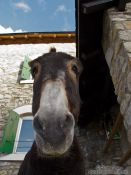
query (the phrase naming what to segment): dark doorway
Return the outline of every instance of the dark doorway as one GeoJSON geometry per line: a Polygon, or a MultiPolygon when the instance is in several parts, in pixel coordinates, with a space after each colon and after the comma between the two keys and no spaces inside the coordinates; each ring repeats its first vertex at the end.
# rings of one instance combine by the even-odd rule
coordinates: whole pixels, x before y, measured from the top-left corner
{"type": "Polygon", "coordinates": [[[102,47],[101,41],[102,37],[103,18],[103,14],[104,10],[101,10],[93,13],[87,14],[83,12],[82,7],[83,3],[88,2],[90,2],[90,0],[76,0],[76,33],[77,55],[83,64],[84,70],[81,76],[80,81],[80,93],[82,101],[81,112],[79,123],[80,124],[87,124],[91,121],[94,120],[98,120],[103,116],[108,116],[108,120],[109,118],[109,112],[112,106],[116,103],[117,103],[117,99],[115,94],[113,85],[108,66],[106,62],[102,47]]]}

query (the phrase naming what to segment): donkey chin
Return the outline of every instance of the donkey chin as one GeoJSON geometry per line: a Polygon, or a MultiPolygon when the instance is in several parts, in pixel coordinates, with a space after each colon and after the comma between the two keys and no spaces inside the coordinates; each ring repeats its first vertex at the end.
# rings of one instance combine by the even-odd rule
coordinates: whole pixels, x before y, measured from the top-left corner
{"type": "Polygon", "coordinates": [[[35,141],[37,145],[37,150],[40,156],[49,157],[56,157],[65,156],[69,154],[71,147],[71,146],[73,142],[74,135],[74,131],[72,128],[72,132],[68,133],[65,138],[64,138],[62,142],[58,141],[60,142],[56,144],[55,142],[55,144],[51,142],[46,141],[45,139],[38,134],[36,133],[35,141]]]}
{"type": "Polygon", "coordinates": [[[70,112],[69,107],[67,96],[65,90],[61,81],[55,81],[51,82],[49,81],[45,86],[42,92],[40,102],[39,108],[37,112],[34,117],[33,124],[36,134],[36,138],[35,140],[38,148],[40,152],[46,155],[57,156],[64,154],[68,151],[72,144],[74,136],[74,132],[75,120],[73,114],[70,112]]]}

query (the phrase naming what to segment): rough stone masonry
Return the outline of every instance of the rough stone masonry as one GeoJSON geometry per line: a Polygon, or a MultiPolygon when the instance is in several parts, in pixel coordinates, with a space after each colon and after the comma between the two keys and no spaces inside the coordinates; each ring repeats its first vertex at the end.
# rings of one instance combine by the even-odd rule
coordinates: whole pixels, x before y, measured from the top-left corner
{"type": "Polygon", "coordinates": [[[127,3],[126,9],[127,10],[123,12],[119,12],[117,9],[113,8],[110,9],[105,12],[104,19],[103,34],[103,38],[102,42],[105,55],[110,71],[112,78],[114,84],[115,92],[118,98],[118,102],[120,105],[120,110],[122,114],[124,117],[124,124],[127,134],[129,145],[131,145],[131,3],[127,3]]]}

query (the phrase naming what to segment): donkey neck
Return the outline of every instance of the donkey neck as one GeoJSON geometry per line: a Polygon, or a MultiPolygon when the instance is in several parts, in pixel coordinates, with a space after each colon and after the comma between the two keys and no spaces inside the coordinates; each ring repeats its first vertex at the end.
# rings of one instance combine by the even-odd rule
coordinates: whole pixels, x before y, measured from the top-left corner
{"type": "Polygon", "coordinates": [[[43,175],[49,175],[47,174],[54,175],[66,175],[70,175],[74,173],[74,172],[76,168],[76,175],[81,173],[81,168],[80,171],[78,167],[81,167],[80,164],[83,164],[83,159],[81,153],[76,137],[75,136],[71,147],[69,151],[65,155],[58,157],[49,157],[43,156],[43,157],[38,155],[37,150],[36,144],[35,141],[32,147],[30,152],[28,153],[30,158],[30,167],[33,168],[33,171],[37,171],[38,175],[41,172],[45,172],[47,173],[43,175]]]}

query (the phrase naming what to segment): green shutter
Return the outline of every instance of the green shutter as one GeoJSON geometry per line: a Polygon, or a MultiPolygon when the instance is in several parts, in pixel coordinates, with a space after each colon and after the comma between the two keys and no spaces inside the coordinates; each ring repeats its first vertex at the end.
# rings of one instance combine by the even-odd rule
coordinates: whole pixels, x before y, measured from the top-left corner
{"type": "Polygon", "coordinates": [[[25,56],[24,62],[22,67],[21,78],[21,79],[26,80],[30,79],[30,68],[29,64],[28,64],[30,60],[28,56],[25,56]]]}
{"type": "Polygon", "coordinates": [[[2,144],[0,146],[0,152],[7,153],[12,153],[15,139],[17,130],[18,122],[19,120],[19,116],[16,112],[12,111],[11,110],[7,125],[6,126],[4,130],[2,141],[2,144]]]}

